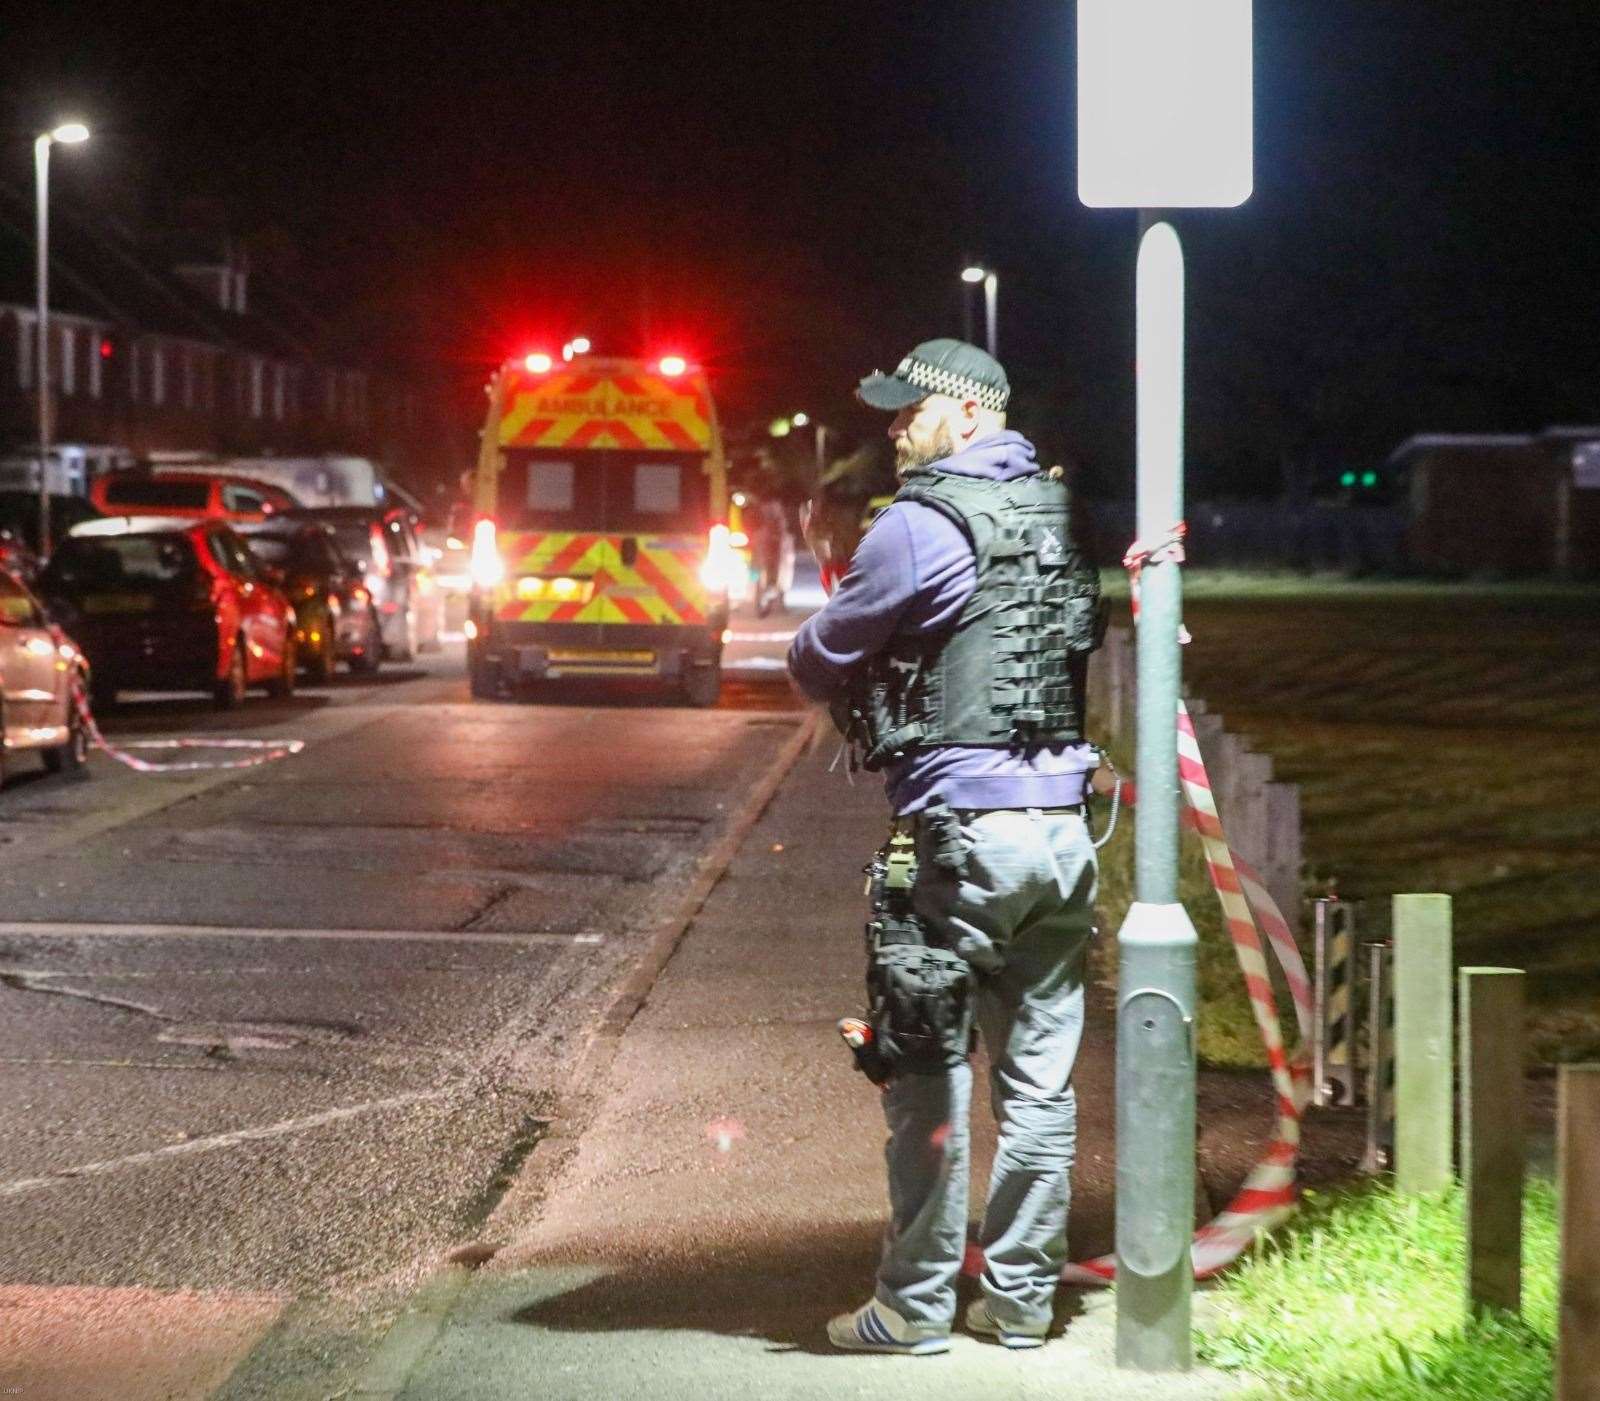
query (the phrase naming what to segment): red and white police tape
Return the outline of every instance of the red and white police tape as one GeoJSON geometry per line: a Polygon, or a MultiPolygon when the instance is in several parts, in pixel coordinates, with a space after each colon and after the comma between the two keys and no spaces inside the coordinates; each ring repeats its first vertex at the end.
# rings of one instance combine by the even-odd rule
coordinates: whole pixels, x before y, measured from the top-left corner
{"type": "Polygon", "coordinates": [[[134,771],[144,773],[176,773],[244,769],[258,766],[299,753],[305,748],[305,741],[297,739],[267,740],[217,738],[189,738],[137,741],[118,746],[112,744],[105,738],[93,716],[82,687],[75,682],[72,689],[73,701],[86,736],[92,745],[134,771]],[[249,757],[228,759],[186,760],[163,762],[146,760],[133,754],[129,750],[164,751],[214,750],[249,750],[249,757]]]}
{"type": "MultiPolygon", "coordinates": [[[[1300,1139],[1300,1122],[1312,1090],[1309,1051],[1312,1009],[1311,984],[1292,932],[1257,872],[1227,843],[1188,710],[1178,701],[1178,750],[1180,782],[1188,805],[1183,821],[1197,832],[1266,1050],[1277,1099],[1275,1129],[1266,1151],[1226,1209],[1196,1233],[1191,1253],[1196,1278],[1205,1278],[1223,1269],[1293,1210],[1295,1202],[1295,1168],[1300,1139]],[[1292,1053],[1287,1050],[1262,935],[1281,966],[1293,1003],[1301,1043],[1292,1053]]],[[[1115,1276],[1114,1255],[1066,1265],[1063,1280],[1080,1286],[1108,1284],[1115,1276]]],[[[1135,795],[1124,791],[1122,802],[1132,804],[1135,795]]]]}
{"type": "MultiPolygon", "coordinates": [[[[1197,832],[1264,1044],[1277,1100],[1275,1129],[1265,1152],[1228,1207],[1196,1233],[1191,1251],[1196,1278],[1207,1278],[1233,1262],[1256,1238],[1288,1216],[1295,1206],[1295,1170],[1300,1140],[1300,1123],[1311,1093],[1310,1051],[1312,1007],[1311,985],[1293,933],[1258,874],[1227,842],[1189,712],[1180,698],[1177,708],[1179,779],[1187,804],[1183,821],[1197,832]],[[1262,935],[1283,972],[1293,1003],[1300,1040],[1293,1054],[1287,1051],[1262,935]]],[[[1185,523],[1179,521],[1156,546],[1137,541],[1125,553],[1134,623],[1139,621],[1141,571],[1148,562],[1184,562],[1185,523]]],[[[1080,1285],[1108,1284],[1115,1276],[1115,1255],[1066,1265],[1063,1281],[1080,1285]]],[[[1179,642],[1188,643],[1190,634],[1180,626],[1179,642]]],[[[1132,791],[1122,793],[1124,803],[1133,803],[1132,791]]]]}

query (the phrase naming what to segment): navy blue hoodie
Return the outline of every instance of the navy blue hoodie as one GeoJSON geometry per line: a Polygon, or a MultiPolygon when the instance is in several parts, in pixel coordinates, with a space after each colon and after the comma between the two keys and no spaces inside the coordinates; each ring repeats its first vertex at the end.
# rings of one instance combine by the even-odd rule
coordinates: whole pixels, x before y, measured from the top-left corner
{"type": "MultiPolygon", "coordinates": [[[[801,625],[788,655],[788,666],[799,687],[815,700],[828,701],[846,689],[852,676],[897,635],[919,636],[949,630],[976,588],[976,561],[969,541],[958,526],[935,509],[910,501],[894,503],[877,518],[859,545],[844,578],[824,607],[801,625]]],[[[945,746],[922,749],[885,768],[889,800],[896,815],[917,812],[938,796],[957,810],[1071,806],[1083,801],[1087,777],[1096,762],[1091,745],[1053,745],[1025,756],[1000,748],[945,746]]],[[[1021,434],[1008,430],[980,439],[934,466],[939,472],[1006,481],[1040,471],[1033,447],[1021,434]]]]}

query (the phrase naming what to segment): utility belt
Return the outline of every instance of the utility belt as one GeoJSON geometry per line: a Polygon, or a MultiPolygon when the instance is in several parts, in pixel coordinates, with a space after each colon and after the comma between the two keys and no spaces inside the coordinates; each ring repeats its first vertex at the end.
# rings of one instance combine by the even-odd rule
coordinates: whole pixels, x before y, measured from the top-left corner
{"type": "Polygon", "coordinates": [[[936,1074],[963,1063],[972,1049],[974,969],[956,951],[942,946],[913,907],[912,897],[918,876],[917,835],[924,834],[924,849],[931,864],[957,875],[965,871],[967,855],[957,814],[940,803],[914,815],[894,820],[888,840],[865,869],[872,908],[865,929],[868,1007],[865,1018],[845,1018],[838,1026],[863,1073],[880,1086],[899,1073],[936,1074]]]}

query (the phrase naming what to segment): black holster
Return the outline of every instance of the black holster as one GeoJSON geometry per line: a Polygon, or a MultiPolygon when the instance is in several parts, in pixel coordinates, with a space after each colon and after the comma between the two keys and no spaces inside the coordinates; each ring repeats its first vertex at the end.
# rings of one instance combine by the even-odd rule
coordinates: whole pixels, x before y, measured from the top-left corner
{"type": "Polygon", "coordinates": [[[965,1061],[971,1045],[974,971],[961,955],[930,940],[925,923],[911,908],[911,892],[917,875],[914,866],[907,881],[902,870],[891,880],[890,847],[884,848],[868,868],[873,908],[866,927],[869,1042],[854,1049],[857,1065],[874,1083],[884,1084],[897,1073],[938,1074],[965,1061]]]}

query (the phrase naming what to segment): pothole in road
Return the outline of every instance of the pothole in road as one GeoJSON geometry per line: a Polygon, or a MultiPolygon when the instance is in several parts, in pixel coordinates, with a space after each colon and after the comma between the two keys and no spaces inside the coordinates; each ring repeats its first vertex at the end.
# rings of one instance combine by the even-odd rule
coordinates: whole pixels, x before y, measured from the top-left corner
{"type": "Polygon", "coordinates": [[[335,1045],[354,1040],[362,1034],[361,1027],[346,1023],[266,1020],[229,1022],[175,1023],[158,1033],[157,1041],[168,1044],[202,1047],[211,1053],[235,1053],[247,1050],[286,1050],[305,1045],[335,1045]]]}

